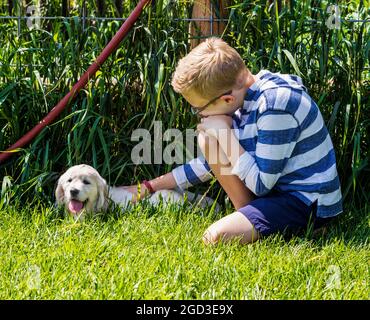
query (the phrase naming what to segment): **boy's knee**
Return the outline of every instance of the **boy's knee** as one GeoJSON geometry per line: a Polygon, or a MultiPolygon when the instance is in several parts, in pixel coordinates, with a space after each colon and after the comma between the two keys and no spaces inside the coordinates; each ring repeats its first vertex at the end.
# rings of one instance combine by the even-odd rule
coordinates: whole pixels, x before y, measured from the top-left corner
{"type": "Polygon", "coordinates": [[[204,232],[203,236],[202,240],[203,239],[204,244],[208,245],[212,245],[216,244],[220,241],[221,241],[224,235],[224,234],[220,228],[217,225],[213,224],[204,232]]]}
{"type": "Polygon", "coordinates": [[[200,131],[197,138],[198,142],[198,146],[199,146],[203,154],[208,154],[211,146],[213,147],[217,147],[217,143],[218,143],[217,139],[213,137],[206,134],[205,132],[201,131],[200,131]]]}
{"type": "Polygon", "coordinates": [[[202,153],[205,157],[209,165],[214,165],[218,164],[224,166],[228,166],[230,163],[227,157],[223,151],[219,146],[219,143],[217,139],[213,136],[211,136],[206,133],[201,131],[198,135],[198,144],[200,149],[202,153]]]}
{"type": "Polygon", "coordinates": [[[204,232],[203,237],[203,242],[207,245],[214,245],[220,242],[226,242],[230,240],[238,240],[240,244],[245,244],[254,242],[260,238],[259,232],[255,229],[253,225],[243,213],[237,211],[224,217],[214,223],[204,232]]]}

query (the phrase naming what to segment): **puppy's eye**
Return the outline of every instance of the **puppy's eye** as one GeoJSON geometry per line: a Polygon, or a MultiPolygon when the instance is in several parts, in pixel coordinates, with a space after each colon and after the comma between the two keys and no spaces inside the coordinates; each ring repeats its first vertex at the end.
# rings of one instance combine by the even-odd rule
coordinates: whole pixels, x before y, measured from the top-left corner
{"type": "Polygon", "coordinates": [[[91,183],[87,180],[83,180],[83,183],[87,185],[89,185],[91,183]]]}
{"type": "Polygon", "coordinates": [[[72,178],[71,178],[66,181],[68,182],[72,182],[72,178]]]}

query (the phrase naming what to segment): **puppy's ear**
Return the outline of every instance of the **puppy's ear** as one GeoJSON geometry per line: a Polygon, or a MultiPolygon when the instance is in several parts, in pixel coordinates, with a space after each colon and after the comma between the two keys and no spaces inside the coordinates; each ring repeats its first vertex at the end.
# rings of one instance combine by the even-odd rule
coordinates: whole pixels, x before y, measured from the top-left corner
{"type": "Polygon", "coordinates": [[[59,178],[55,192],[55,194],[57,205],[62,204],[64,200],[64,186],[63,188],[64,180],[65,180],[63,176],[63,175],[59,178]]]}
{"type": "Polygon", "coordinates": [[[106,210],[108,206],[108,187],[105,179],[104,179],[99,175],[97,175],[96,178],[98,194],[96,202],[96,210],[106,210]]]}

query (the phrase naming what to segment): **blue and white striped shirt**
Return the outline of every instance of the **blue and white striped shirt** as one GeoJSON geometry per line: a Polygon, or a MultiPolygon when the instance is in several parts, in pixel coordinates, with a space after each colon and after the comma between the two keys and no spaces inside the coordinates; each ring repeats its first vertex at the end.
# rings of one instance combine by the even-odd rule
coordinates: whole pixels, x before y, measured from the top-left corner
{"type": "MultiPolygon", "coordinates": [[[[257,75],[257,80],[247,91],[244,100],[244,106],[236,111],[233,116],[233,129],[241,145],[246,151],[238,160],[231,172],[238,176],[255,195],[260,196],[266,195],[273,188],[281,192],[287,192],[297,197],[309,206],[317,199],[317,217],[329,217],[334,216],[342,212],[342,198],[333,145],[328,131],[318,107],[309,95],[301,80],[298,76],[270,72],[262,69],[257,75]]],[[[178,186],[183,189],[207,180],[211,177],[210,168],[202,156],[176,168],[172,172],[178,186]]]]}

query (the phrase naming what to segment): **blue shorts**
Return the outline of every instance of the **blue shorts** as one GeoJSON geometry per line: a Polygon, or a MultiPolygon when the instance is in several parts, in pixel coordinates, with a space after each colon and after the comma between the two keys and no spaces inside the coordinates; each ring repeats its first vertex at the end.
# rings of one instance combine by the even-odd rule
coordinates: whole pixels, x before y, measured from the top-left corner
{"type": "Polygon", "coordinates": [[[254,226],[257,231],[259,231],[262,236],[267,236],[275,233],[280,232],[290,235],[299,233],[306,230],[310,227],[314,230],[323,226],[333,218],[320,218],[316,216],[316,201],[310,207],[296,197],[288,193],[284,193],[274,190],[264,196],[257,198],[252,201],[246,206],[237,210],[242,213],[243,213],[254,226]]]}

